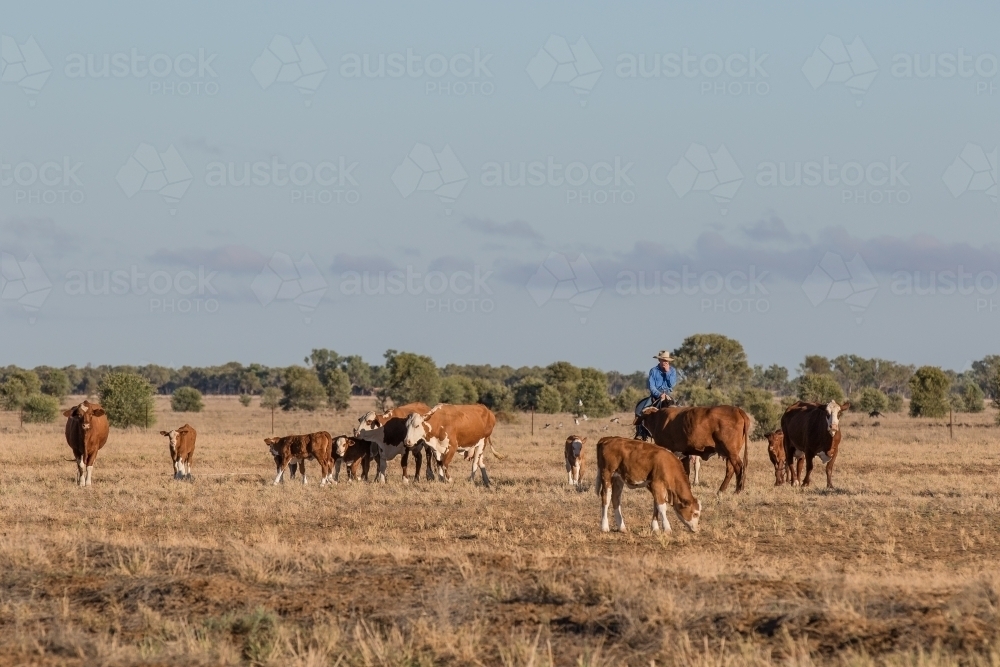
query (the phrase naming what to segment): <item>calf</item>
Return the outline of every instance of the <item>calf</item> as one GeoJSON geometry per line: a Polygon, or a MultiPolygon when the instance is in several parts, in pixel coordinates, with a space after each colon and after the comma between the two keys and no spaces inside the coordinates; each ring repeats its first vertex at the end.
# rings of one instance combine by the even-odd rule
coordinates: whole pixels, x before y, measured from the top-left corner
{"type": "Polygon", "coordinates": [[[626,527],[621,509],[621,497],[625,484],[632,488],[648,488],[653,496],[653,511],[651,527],[654,532],[660,529],[669,532],[671,528],[666,515],[666,508],[668,503],[672,506],[679,519],[693,532],[697,531],[702,505],[692,494],[688,478],[680,462],[673,453],[652,443],[618,437],[604,437],[597,443],[597,492],[602,502],[601,531],[609,531],[608,511],[614,504],[618,531],[625,531],[626,527]]]}
{"type": "Polygon", "coordinates": [[[404,445],[414,447],[422,440],[432,449],[439,464],[438,471],[441,478],[451,481],[448,469],[456,453],[462,453],[464,458],[473,462],[470,480],[474,480],[477,469],[481,474],[483,486],[489,487],[490,483],[484,460],[484,451],[487,444],[495,457],[501,460],[505,457],[498,454],[492,445],[491,436],[496,423],[496,418],[492,411],[482,404],[466,405],[439,404],[425,414],[413,413],[406,420],[406,433],[404,445]]]}
{"type": "Polygon", "coordinates": [[[173,464],[175,480],[193,480],[191,473],[191,464],[195,447],[196,435],[196,430],[187,423],[180,427],[171,431],[160,431],[160,435],[168,437],[170,453],[173,464]]]}
{"type": "Polygon", "coordinates": [[[584,456],[583,451],[583,447],[586,442],[587,438],[581,438],[575,435],[571,435],[566,440],[564,448],[564,456],[569,485],[580,486],[584,456]]]}
{"type": "Polygon", "coordinates": [[[65,435],[68,445],[72,448],[77,467],[77,482],[80,487],[92,485],[92,471],[99,451],[106,443],[109,433],[109,423],[104,409],[99,404],[86,401],[62,413],[68,419],[65,428],[65,435]]]}
{"type": "MultiPolygon", "coordinates": [[[[775,486],[780,486],[785,482],[787,469],[790,463],[786,461],[786,456],[783,433],[780,428],[764,436],[768,443],[768,455],[775,471],[775,486]]],[[[787,472],[787,480],[791,483],[791,473],[787,472]]]]}
{"type": "Polygon", "coordinates": [[[332,480],[333,469],[332,446],[332,437],[327,431],[321,431],[316,433],[301,435],[294,435],[264,439],[275,461],[277,472],[274,484],[279,484],[285,470],[289,464],[297,463],[302,476],[303,485],[307,483],[305,463],[306,459],[315,459],[321,467],[322,477],[321,485],[325,485],[332,480]]]}
{"type": "Polygon", "coordinates": [[[333,455],[335,463],[333,481],[338,483],[341,464],[346,464],[348,481],[363,479],[368,482],[370,466],[372,459],[372,445],[368,442],[345,436],[337,436],[333,442],[333,455]],[[362,473],[359,478],[359,467],[362,473]]]}
{"type": "MultiPolygon", "coordinates": [[[[408,482],[409,478],[407,474],[409,455],[413,453],[415,464],[415,481],[419,481],[424,449],[427,444],[421,441],[412,446],[403,444],[406,433],[406,418],[413,413],[423,414],[431,410],[428,406],[418,401],[397,407],[379,414],[371,411],[359,418],[359,425],[355,432],[356,437],[365,432],[380,428],[385,428],[382,438],[383,446],[377,450],[376,455],[379,459],[380,481],[384,481],[384,467],[381,461],[383,450],[389,460],[402,453],[401,464],[404,482],[408,482]]],[[[428,481],[434,479],[431,461],[432,452],[428,451],[426,473],[428,481]]]]}
{"type": "Polygon", "coordinates": [[[840,413],[850,408],[850,403],[838,404],[835,400],[825,404],[799,401],[788,408],[781,418],[781,429],[784,435],[785,458],[793,486],[809,486],[814,457],[818,456],[826,465],[827,488],[833,488],[832,476],[841,438],[839,423],[840,413]],[[803,460],[806,468],[805,478],[801,480],[803,460]]]}

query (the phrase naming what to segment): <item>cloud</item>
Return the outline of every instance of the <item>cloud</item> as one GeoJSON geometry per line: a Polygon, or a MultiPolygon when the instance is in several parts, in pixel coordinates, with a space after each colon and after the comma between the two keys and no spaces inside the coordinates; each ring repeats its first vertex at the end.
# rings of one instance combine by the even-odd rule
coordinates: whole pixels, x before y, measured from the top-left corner
{"type": "Polygon", "coordinates": [[[762,243],[774,241],[790,243],[807,243],[809,239],[808,235],[804,233],[794,234],[788,229],[782,219],[773,216],[741,227],[744,234],[752,241],[762,243]]]}
{"type": "Polygon", "coordinates": [[[235,273],[257,273],[266,264],[267,258],[253,249],[241,244],[231,244],[207,249],[183,248],[174,250],[166,249],[160,249],[148,256],[151,261],[172,265],[177,265],[189,267],[206,267],[210,269],[235,273]]]}
{"type": "Polygon", "coordinates": [[[21,254],[45,252],[46,254],[65,255],[75,251],[81,250],[79,237],[58,227],[51,218],[11,218],[0,224],[0,240],[6,250],[21,254]]]}
{"type": "Polygon", "coordinates": [[[386,272],[394,270],[398,268],[394,263],[384,257],[373,255],[353,255],[345,253],[339,253],[335,256],[330,268],[333,273],[341,273],[352,271],[360,273],[369,272],[386,272]]]}
{"type": "Polygon", "coordinates": [[[493,235],[537,240],[543,238],[541,234],[534,230],[527,222],[518,220],[502,223],[495,222],[491,220],[471,218],[467,218],[461,222],[463,226],[486,235],[493,235]]]}
{"type": "Polygon", "coordinates": [[[475,269],[476,263],[469,259],[452,256],[444,256],[435,259],[428,264],[428,271],[439,271],[447,273],[451,273],[459,271],[464,271],[469,273],[473,273],[475,269]]]}

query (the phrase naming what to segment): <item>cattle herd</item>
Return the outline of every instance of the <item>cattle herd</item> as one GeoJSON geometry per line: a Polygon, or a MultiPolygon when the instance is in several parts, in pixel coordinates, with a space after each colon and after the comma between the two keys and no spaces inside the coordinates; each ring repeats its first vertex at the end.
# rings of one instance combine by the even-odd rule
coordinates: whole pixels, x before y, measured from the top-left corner
{"type": "MultiPolygon", "coordinates": [[[[693,460],[696,484],[700,462],[716,454],[726,462],[726,473],[718,493],[724,492],[735,475],[735,493],[744,490],[750,438],[754,428],[754,418],[736,406],[694,407],[647,408],[634,418],[635,438],[605,437],[596,444],[596,490],[602,505],[601,530],[610,531],[609,512],[613,504],[617,530],[626,530],[620,500],[624,488],[648,488],[653,498],[652,531],[671,531],[665,508],[669,505],[684,525],[696,532],[702,503],[692,495],[690,477],[693,460]]],[[[321,485],[339,481],[340,469],[345,465],[349,480],[367,480],[372,462],[377,464],[376,481],[385,482],[387,462],[400,455],[404,481],[408,481],[408,459],[414,457],[414,479],[419,479],[423,462],[427,479],[452,480],[448,468],[458,453],[471,462],[471,482],[479,472],[484,487],[491,486],[485,463],[486,446],[498,459],[504,459],[493,447],[491,438],[497,420],[493,412],[481,404],[465,405],[409,403],[382,413],[370,412],[360,417],[352,435],[333,436],[325,431],[264,439],[276,466],[275,486],[281,482],[287,470],[291,479],[299,472],[303,483],[307,483],[305,462],[313,458],[321,468],[321,485]]],[[[775,484],[809,485],[815,456],[826,464],[827,486],[832,488],[832,475],[841,437],[838,418],[851,404],[798,402],[788,407],[781,419],[781,428],[767,435],[768,454],[775,470],[775,484]]],[[[77,465],[77,484],[91,486],[94,463],[109,434],[109,423],[102,405],[85,401],[63,413],[67,420],[65,432],[77,465]]],[[[168,439],[174,479],[193,480],[191,469],[197,433],[186,423],[177,429],[159,432],[168,439]]],[[[581,486],[586,439],[571,434],[566,440],[564,454],[569,485],[581,486]]]]}

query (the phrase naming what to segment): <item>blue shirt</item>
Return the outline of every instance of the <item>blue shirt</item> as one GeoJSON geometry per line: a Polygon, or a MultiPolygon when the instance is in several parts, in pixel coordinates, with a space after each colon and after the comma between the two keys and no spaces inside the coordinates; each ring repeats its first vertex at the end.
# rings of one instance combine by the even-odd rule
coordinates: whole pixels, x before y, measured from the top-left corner
{"type": "Polygon", "coordinates": [[[658,397],[662,394],[670,394],[677,383],[677,376],[675,367],[671,366],[668,371],[663,371],[658,365],[650,370],[648,378],[648,386],[651,396],[658,397]]]}

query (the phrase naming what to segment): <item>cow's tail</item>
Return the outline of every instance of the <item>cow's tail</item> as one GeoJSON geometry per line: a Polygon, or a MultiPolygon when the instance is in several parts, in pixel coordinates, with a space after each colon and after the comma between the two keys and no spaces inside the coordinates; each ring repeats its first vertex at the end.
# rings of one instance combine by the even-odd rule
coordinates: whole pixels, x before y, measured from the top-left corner
{"type": "Polygon", "coordinates": [[[744,418],[743,449],[743,462],[744,470],[747,470],[748,464],[749,442],[755,426],[755,421],[752,415],[743,410],[745,420],[744,418]]]}
{"type": "Polygon", "coordinates": [[[494,457],[500,460],[504,460],[508,457],[497,452],[493,446],[491,437],[487,437],[486,440],[490,450],[494,457]]]}

